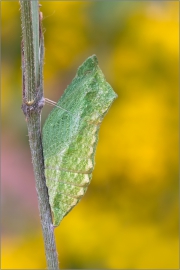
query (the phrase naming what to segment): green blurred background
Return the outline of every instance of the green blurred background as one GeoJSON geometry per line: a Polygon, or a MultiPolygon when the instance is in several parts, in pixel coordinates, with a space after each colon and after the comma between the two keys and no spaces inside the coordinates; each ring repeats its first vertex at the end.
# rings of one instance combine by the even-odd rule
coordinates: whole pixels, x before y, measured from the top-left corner
{"type": "MultiPolygon", "coordinates": [[[[84,198],[64,219],[61,224],[55,231],[60,263],[60,268],[111,268],[134,269],[178,269],[178,263],[178,106],[178,9],[179,3],[174,1],[99,1],[63,2],[43,1],[41,9],[44,17],[43,21],[45,40],[45,56],[44,75],[45,97],[57,101],[74,76],[79,65],[90,55],[96,54],[99,60],[99,64],[109,82],[119,96],[112,106],[101,127],[100,138],[96,154],[96,164],[92,181],[84,198]]],[[[20,51],[21,35],[19,2],[1,2],[1,16],[2,30],[1,34],[2,58],[1,88],[2,128],[1,145],[2,167],[1,171],[2,187],[2,269],[39,269],[46,268],[41,228],[37,206],[37,201],[28,142],[26,122],[21,111],[21,56],[20,51]]],[[[42,124],[52,108],[46,104],[42,114],[42,124]]]]}

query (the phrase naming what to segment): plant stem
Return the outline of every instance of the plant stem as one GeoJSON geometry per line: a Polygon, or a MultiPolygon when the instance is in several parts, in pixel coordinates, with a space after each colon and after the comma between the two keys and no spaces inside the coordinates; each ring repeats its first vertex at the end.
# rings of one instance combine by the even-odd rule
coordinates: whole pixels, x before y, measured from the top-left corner
{"type": "Polygon", "coordinates": [[[43,233],[48,269],[58,269],[58,261],[55,242],[54,229],[52,222],[51,209],[50,209],[48,192],[44,174],[44,167],[43,152],[41,134],[41,111],[44,104],[43,91],[42,69],[43,63],[43,36],[39,11],[38,1],[20,1],[21,9],[22,31],[22,62],[23,84],[23,99],[22,108],[26,118],[33,166],[35,177],[36,187],[38,199],[38,203],[43,233]]]}

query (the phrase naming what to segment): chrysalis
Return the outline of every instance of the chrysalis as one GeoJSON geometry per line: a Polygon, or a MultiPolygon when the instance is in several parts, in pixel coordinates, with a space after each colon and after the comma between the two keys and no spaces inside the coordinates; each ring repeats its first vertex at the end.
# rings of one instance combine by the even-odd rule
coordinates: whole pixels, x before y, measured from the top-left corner
{"type": "Polygon", "coordinates": [[[46,182],[48,188],[50,204],[53,215],[53,222],[54,226],[58,226],[63,217],[78,203],[85,193],[91,180],[94,163],[95,153],[98,140],[99,127],[104,117],[117,95],[106,81],[103,74],[98,65],[97,57],[93,55],[86,60],[79,68],[75,77],[72,82],[67,88],[55,107],[48,116],[43,128],[43,146],[46,182]],[[64,109],[62,111],[58,106],[64,109]]]}

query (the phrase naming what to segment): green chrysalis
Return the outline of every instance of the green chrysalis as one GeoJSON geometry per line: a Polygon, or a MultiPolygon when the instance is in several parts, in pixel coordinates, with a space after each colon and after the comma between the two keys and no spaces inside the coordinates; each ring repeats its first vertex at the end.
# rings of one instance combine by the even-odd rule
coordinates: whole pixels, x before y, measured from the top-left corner
{"type": "Polygon", "coordinates": [[[94,163],[95,153],[98,140],[98,134],[100,125],[104,117],[117,95],[106,81],[103,74],[98,65],[97,57],[93,55],[86,60],[78,69],[77,73],[71,84],[67,88],[57,104],[57,106],[61,107],[65,110],[55,107],[50,113],[43,127],[43,146],[45,169],[46,183],[48,188],[50,204],[53,215],[53,225],[57,227],[65,215],[78,203],[85,193],[91,180],[94,163]]]}

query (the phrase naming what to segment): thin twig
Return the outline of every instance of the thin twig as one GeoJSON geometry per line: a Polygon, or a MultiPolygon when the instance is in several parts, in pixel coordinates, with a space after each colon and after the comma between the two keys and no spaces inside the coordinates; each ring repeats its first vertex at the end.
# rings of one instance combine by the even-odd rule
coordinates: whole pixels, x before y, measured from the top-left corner
{"type": "Polygon", "coordinates": [[[46,257],[48,269],[58,269],[58,261],[54,234],[54,230],[49,202],[48,191],[46,185],[44,173],[44,165],[42,144],[41,135],[41,111],[44,104],[43,89],[43,77],[42,73],[43,61],[43,36],[41,24],[41,12],[39,15],[39,10],[38,1],[20,1],[21,9],[22,31],[22,62],[23,84],[23,99],[22,108],[26,118],[28,130],[29,140],[36,183],[36,187],[38,199],[38,203],[40,214],[42,227],[45,246],[46,257]]]}

